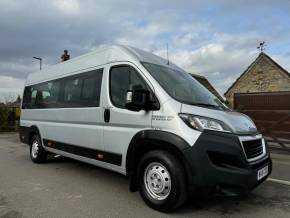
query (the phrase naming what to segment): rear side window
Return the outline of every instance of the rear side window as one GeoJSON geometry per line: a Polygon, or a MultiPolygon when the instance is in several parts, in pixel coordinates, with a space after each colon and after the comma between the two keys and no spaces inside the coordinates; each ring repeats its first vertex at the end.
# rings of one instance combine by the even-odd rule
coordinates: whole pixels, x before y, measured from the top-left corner
{"type": "MultiPolygon", "coordinates": [[[[53,108],[57,107],[58,104],[60,87],[61,86],[60,81],[51,81],[53,82],[44,83],[34,86],[35,90],[33,92],[37,91],[34,104],[31,106],[34,108],[53,108]]],[[[32,92],[32,96],[34,95],[32,92]]]]}
{"type": "Polygon", "coordinates": [[[95,87],[95,85],[97,82],[96,78],[85,78],[83,81],[83,86],[84,88],[82,89],[81,98],[83,100],[87,100],[94,99],[95,87]]]}
{"type": "Polygon", "coordinates": [[[63,100],[65,108],[66,107],[97,107],[99,106],[100,98],[101,87],[102,75],[102,71],[96,71],[90,74],[79,76],[71,78],[67,78],[64,82],[64,95],[63,100]]]}
{"type": "Polygon", "coordinates": [[[64,90],[64,102],[73,102],[77,103],[81,100],[80,99],[82,88],[82,84],[83,80],[78,78],[74,78],[76,79],[72,79],[65,81],[64,90]]]}
{"type": "Polygon", "coordinates": [[[39,84],[31,86],[25,88],[24,93],[22,107],[23,109],[30,108],[30,109],[37,108],[37,109],[44,108],[61,108],[84,107],[99,107],[103,69],[96,70],[68,77],[39,84]]]}
{"type": "MultiPolygon", "coordinates": [[[[22,109],[29,108],[31,108],[32,100],[32,87],[25,87],[23,97],[22,105],[22,109]]],[[[36,92],[35,95],[36,97],[36,92]]]]}
{"type": "Polygon", "coordinates": [[[121,108],[125,108],[126,100],[126,94],[130,87],[131,86],[133,86],[137,85],[141,87],[140,88],[149,90],[149,89],[145,82],[134,68],[130,66],[117,66],[112,68],[111,67],[110,76],[110,93],[112,104],[117,107],[121,108]]]}

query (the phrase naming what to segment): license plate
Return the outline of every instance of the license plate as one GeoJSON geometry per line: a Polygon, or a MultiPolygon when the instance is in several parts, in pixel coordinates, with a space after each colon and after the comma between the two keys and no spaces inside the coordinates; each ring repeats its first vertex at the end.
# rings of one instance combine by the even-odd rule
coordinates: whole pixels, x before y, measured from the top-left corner
{"type": "Polygon", "coordinates": [[[258,169],[257,175],[257,179],[258,181],[265,177],[268,173],[269,168],[267,167],[269,166],[265,166],[265,167],[259,170],[258,169]]]}

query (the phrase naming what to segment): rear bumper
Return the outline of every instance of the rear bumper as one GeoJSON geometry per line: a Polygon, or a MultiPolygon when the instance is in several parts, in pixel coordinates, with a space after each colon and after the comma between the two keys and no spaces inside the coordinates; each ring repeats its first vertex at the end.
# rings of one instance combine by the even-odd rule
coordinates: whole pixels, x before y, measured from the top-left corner
{"type": "Polygon", "coordinates": [[[260,159],[255,162],[249,162],[246,157],[242,147],[238,136],[233,134],[209,131],[204,131],[193,146],[182,151],[189,166],[188,180],[191,189],[198,188],[205,188],[218,194],[229,195],[239,195],[248,192],[264,181],[270,174],[272,170],[272,162],[266,144],[266,154],[260,159]],[[269,171],[266,176],[258,181],[257,176],[257,171],[267,166],[269,171]]]}

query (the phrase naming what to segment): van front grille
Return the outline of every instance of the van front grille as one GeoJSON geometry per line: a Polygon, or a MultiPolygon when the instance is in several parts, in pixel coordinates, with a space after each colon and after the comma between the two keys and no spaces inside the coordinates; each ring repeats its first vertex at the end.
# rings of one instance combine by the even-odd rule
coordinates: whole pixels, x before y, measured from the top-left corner
{"type": "Polygon", "coordinates": [[[264,153],[264,148],[263,144],[262,139],[254,139],[256,140],[242,141],[242,143],[247,159],[250,160],[251,160],[260,156],[264,153]]]}

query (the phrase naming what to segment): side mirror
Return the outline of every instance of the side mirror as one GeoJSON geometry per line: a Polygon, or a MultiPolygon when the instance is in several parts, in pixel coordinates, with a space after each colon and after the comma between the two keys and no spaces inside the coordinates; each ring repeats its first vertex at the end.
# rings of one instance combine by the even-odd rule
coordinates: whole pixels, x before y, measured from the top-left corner
{"type": "Polygon", "coordinates": [[[132,90],[128,90],[126,96],[126,107],[128,110],[135,111],[146,110],[150,110],[150,100],[149,102],[150,93],[148,90],[142,89],[136,89],[136,87],[133,87],[132,90]]]}

